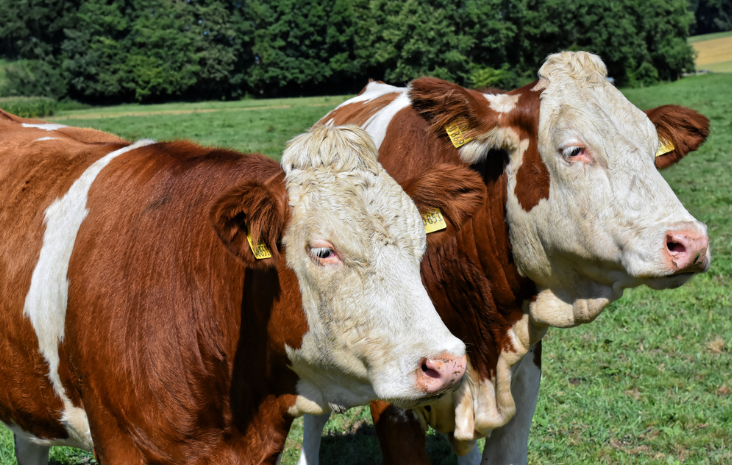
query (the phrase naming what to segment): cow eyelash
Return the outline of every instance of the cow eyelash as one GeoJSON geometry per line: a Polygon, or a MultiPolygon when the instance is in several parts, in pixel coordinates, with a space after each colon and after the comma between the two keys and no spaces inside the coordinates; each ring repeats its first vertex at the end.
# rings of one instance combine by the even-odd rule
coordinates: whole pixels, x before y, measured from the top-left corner
{"type": "Polygon", "coordinates": [[[322,259],[326,259],[329,258],[335,254],[334,250],[330,248],[324,247],[320,247],[322,248],[313,248],[311,249],[311,253],[314,257],[322,259]]]}
{"type": "Polygon", "coordinates": [[[584,147],[575,146],[571,146],[563,149],[562,154],[565,159],[570,159],[574,157],[576,157],[582,154],[585,149],[584,148],[584,147]]]}

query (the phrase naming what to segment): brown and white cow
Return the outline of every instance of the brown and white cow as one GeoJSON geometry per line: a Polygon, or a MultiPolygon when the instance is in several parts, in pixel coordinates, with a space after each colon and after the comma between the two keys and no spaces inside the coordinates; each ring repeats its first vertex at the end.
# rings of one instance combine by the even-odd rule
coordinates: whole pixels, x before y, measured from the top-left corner
{"type": "MultiPolygon", "coordinates": [[[[401,183],[440,163],[470,166],[481,175],[489,193],[483,205],[452,239],[428,250],[422,263],[422,278],[443,321],[468,347],[469,369],[461,388],[435,405],[407,411],[379,402],[371,404],[385,464],[429,464],[424,448],[424,431],[428,425],[448,436],[462,463],[526,464],[529,427],[535,410],[540,381],[541,339],[549,326],[569,327],[593,321],[609,303],[621,297],[624,289],[646,284],[658,290],[683,285],[695,273],[707,271],[710,261],[706,227],[687,212],[656,168],[671,165],[702,144],[708,135],[708,120],[694,111],[676,106],[663,106],[643,114],[606,80],[606,68],[598,56],[583,52],[550,55],[539,72],[539,80],[512,92],[471,90],[434,78],[419,78],[403,89],[372,81],[358,96],[344,103],[320,120],[320,124],[359,124],[376,140],[381,164],[401,183]],[[488,436],[482,461],[474,440],[488,436]]],[[[301,465],[316,463],[324,417],[306,417],[301,465]]]]}
{"type": "MultiPolygon", "coordinates": [[[[376,148],[366,133],[358,128],[317,128],[292,140],[282,158],[282,166],[263,156],[202,147],[186,141],[158,143],[147,139],[131,144],[107,133],[22,119],[0,111],[0,420],[14,432],[19,465],[47,463],[50,445],[68,445],[95,451],[101,464],[162,463],[276,463],[294,416],[343,409],[379,398],[407,407],[435,400],[458,386],[465,369],[465,347],[440,320],[420,279],[420,262],[427,243],[422,220],[415,204],[378,163],[376,148]]],[[[453,229],[482,203],[486,188],[471,170],[452,169],[445,180],[426,175],[412,185],[414,192],[439,192],[453,229]]]]}

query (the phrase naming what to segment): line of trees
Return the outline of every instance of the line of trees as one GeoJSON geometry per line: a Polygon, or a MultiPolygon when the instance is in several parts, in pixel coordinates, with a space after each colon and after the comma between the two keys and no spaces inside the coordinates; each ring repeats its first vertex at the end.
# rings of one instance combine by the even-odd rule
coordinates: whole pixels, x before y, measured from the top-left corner
{"type": "Polygon", "coordinates": [[[183,99],[238,99],[248,93],[257,96],[276,96],[355,92],[370,78],[401,84],[423,75],[432,75],[467,85],[511,87],[532,80],[547,54],[563,50],[587,50],[601,55],[617,84],[637,86],[675,79],[684,71],[694,67],[692,50],[685,41],[694,16],[685,0],[186,0],[0,0],[0,49],[5,57],[20,60],[7,68],[8,92],[74,99],[91,103],[183,99]]]}

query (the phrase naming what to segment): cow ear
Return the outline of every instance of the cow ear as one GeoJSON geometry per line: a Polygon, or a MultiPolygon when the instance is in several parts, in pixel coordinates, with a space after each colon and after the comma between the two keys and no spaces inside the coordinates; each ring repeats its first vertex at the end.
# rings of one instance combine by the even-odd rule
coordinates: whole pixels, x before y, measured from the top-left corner
{"type": "Polygon", "coordinates": [[[453,236],[484,202],[487,195],[487,189],[480,175],[466,166],[451,164],[438,164],[431,167],[419,176],[402,183],[404,191],[412,198],[421,214],[425,215],[438,209],[445,221],[446,228],[428,234],[428,245],[439,245],[449,237],[453,236]]]}
{"type": "Polygon", "coordinates": [[[248,181],[231,189],[215,201],[210,211],[210,219],[220,239],[231,253],[242,260],[247,266],[260,268],[274,266],[279,258],[279,244],[285,228],[287,211],[287,193],[284,183],[284,173],[280,173],[266,182],[248,181]]]}
{"type": "Polygon", "coordinates": [[[464,88],[456,84],[435,78],[420,78],[411,82],[409,88],[409,95],[412,106],[418,114],[424,118],[430,125],[430,130],[439,135],[445,135],[445,127],[457,121],[464,122],[470,133],[465,136],[473,136],[490,129],[490,127],[484,128],[486,121],[485,111],[487,106],[484,98],[482,103],[479,98],[482,94],[464,88]]]}
{"type": "MultiPolygon", "coordinates": [[[[661,147],[668,141],[674,146],[671,151],[656,157],[655,161],[657,169],[664,169],[679,161],[689,153],[698,149],[706,140],[709,134],[709,121],[706,117],[691,109],[675,105],[664,105],[645,112],[656,127],[661,147]]],[[[667,145],[668,150],[672,145],[667,145]]]]}

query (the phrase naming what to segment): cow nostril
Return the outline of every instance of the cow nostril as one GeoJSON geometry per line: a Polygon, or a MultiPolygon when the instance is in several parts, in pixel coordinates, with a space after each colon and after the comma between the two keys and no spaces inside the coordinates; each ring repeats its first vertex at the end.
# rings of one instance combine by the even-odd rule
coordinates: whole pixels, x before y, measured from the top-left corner
{"type": "Polygon", "coordinates": [[[438,379],[440,378],[440,374],[435,370],[428,367],[426,363],[423,363],[421,366],[423,373],[429,377],[433,378],[438,379]]]}
{"type": "Polygon", "coordinates": [[[675,242],[667,242],[667,249],[671,252],[677,253],[681,253],[686,252],[686,248],[683,244],[675,242]]]}

